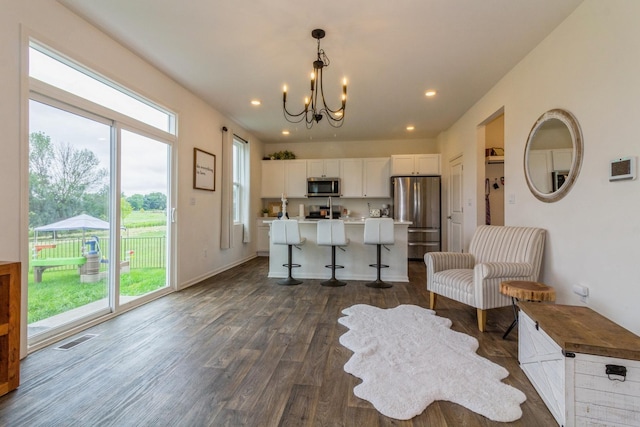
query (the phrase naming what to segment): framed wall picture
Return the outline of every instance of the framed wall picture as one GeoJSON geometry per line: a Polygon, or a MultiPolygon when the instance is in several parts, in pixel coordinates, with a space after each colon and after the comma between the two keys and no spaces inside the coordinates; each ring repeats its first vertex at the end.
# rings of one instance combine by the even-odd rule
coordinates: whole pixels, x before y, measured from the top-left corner
{"type": "Polygon", "coordinates": [[[211,191],[215,191],[215,175],[216,157],[215,155],[194,147],[194,161],[193,182],[194,189],[199,189],[211,191]]]}

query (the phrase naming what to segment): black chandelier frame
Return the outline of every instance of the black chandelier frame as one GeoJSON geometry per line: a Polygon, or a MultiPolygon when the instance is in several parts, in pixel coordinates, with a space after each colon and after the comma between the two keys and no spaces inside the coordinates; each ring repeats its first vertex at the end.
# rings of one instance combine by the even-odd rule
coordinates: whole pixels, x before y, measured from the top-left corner
{"type": "Polygon", "coordinates": [[[309,97],[305,98],[304,108],[300,113],[294,114],[288,111],[286,104],[287,100],[287,90],[285,85],[283,93],[283,111],[285,119],[292,123],[299,123],[304,121],[308,130],[312,127],[314,123],[318,123],[325,117],[327,117],[327,122],[333,127],[338,128],[343,125],[345,116],[347,88],[346,79],[343,81],[342,90],[341,106],[337,109],[333,109],[327,106],[324,94],[323,85],[323,70],[329,66],[330,62],[324,50],[320,48],[320,40],[325,37],[325,31],[321,29],[314,29],[311,34],[313,38],[317,40],[317,58],[313,63],[313,72],[311,75],[310,87],[311,93],[309,97]]]}

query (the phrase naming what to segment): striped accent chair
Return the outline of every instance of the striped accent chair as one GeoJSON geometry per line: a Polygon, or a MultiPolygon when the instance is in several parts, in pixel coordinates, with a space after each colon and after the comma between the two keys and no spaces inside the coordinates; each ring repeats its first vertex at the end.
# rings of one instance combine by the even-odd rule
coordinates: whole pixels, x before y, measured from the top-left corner
{"type": "Polygon", "coordinates": [[[500,293],[500,282],[512,280],[538,281],[544,246],[545,230],[539,228],[483,225],[478,227],[470,243],[469,253],[430,252],[424,255],[427,272],[427,288],[430,292],[430,308],[435,309],[437,294],[477,308],[478,327],[481,332],[485,330],[487,310],[512,305],[511,298],[500,293]]]}

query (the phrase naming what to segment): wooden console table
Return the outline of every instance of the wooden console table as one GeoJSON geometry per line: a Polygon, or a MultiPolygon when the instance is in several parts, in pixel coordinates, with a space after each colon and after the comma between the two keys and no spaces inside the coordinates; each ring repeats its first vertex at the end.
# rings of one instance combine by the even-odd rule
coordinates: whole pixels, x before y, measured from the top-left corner
{"type": "Polygon", "coordinates": [[[18,387],[19,383],[20,345],[20,330],[19,326],[20,322],[21,288],[21,264],[18,262],[0,262],[0,395],[3,395],[18,387]]]}
{"type": "Polygon", "coordinates": [[[520,308],[518,358],[521,367],[540,395],[559,425],[568,426],[597,425],[640,425],[640,337],[625,329],[587,307],[527,302],[518,302],[520,308]]]}

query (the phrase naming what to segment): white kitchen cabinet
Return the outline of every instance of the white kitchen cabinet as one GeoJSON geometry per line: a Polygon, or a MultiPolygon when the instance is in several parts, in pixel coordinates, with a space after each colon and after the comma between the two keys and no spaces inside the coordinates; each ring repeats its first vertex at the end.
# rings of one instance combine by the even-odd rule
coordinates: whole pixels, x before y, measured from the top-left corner
{"type": "Polygon", "coordinates": [[[256,251],[258,256],[269,256],[269,247],[270,241],[269,232],[270,228],[269,224],[265,224],[264,221],[270,218],[262,218],[256,219],[256,251]]]}
{"type": "Polygon", "coordinates": [[[390,197],[390,158],[354,158],[352,159],[342,159],[340,168],[341,188],[341,197],[346,198],[385,198],[390,197]]]}
{"type": "Polygon", "coordinates": [[[405,155],[391,155],[391,176],[409,176],[413,175],[420,176],[441,175],[440,160],[440,154],[407,154],[405,155]]]}
{"type": "Polygon", "coordinates": [[[357,158],[351,159],[340,159],[340,165],[341,191],[341,197],[348,197],[359,198],[363,197],[363,159],[357,158]]]}
{"type": "Polygon", "coordinates": [[[307,160],[263,160],[262,165],[261,198],[281,198],[282,194],[286,194],[288,198],[306,198],[307,160]]]}
{"type": "Polygon", "coordinates": [[[307,177],[312,178],[323,177],[327,177],[334,178],[340,176],[340,159],[313,159],[311,160],[307,160],[307,177]]]}
{"type": "Polygon", "coordinates": [[[535,302],[519,302],[520,310],[518,328],[518,360],[521,367],[560,426],[621,426],[640,425],[640,338],[587,307],[546,304],[535,302]]]}
{"type": "Polygon", "coordinates": [[[285,171],[285,193],[288,198],[302,198],[306,197],[307,191],[307,177],[306,173],[307,167],[306,160],[284,160],[286,166],[285,171]]]}
{"type": "Polygon", "coordinates": [[[365,158],[363,161],[363,196],[367,198],[385,198],[390,197],[390,158],[365,158]]]}

